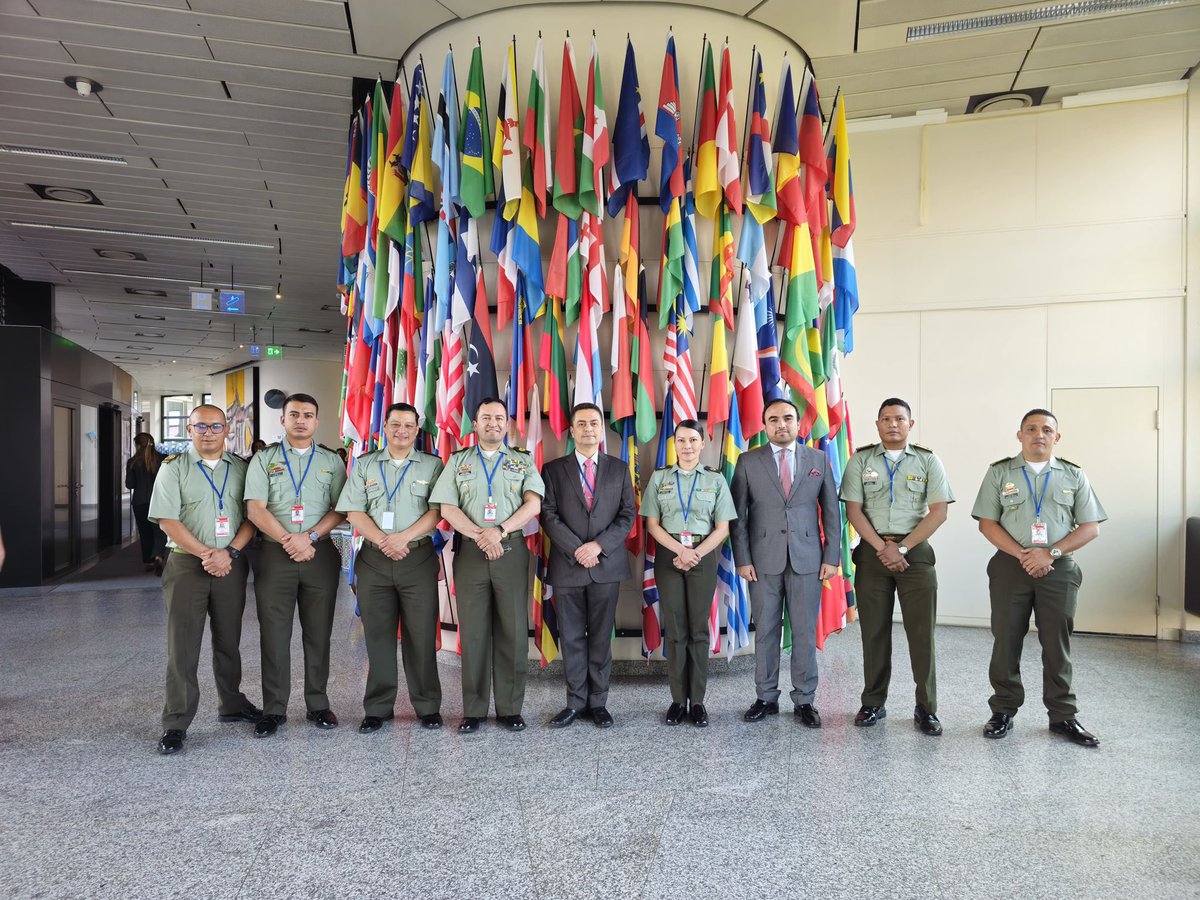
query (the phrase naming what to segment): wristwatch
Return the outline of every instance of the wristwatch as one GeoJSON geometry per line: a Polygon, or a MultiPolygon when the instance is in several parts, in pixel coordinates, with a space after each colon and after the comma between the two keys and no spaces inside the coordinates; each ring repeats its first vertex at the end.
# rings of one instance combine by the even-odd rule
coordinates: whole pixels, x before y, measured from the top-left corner
{"type": "Polygon", "coordinates": [[[898,553],[902,556],[906,556],[910,549],[903,545],[899,545],[897,549],[898,549],[898,553]]]}
{"type": "Polygon", "coordinates": [[[1049,554],[1051,558],[1056,560],[1061,558],[1063,554],[1059,548],[1055,547],[1051,547],[1049,550],[1049,554]]]}
{"type": "Polygon", "coordinates": [[[231,560],[235,560],[239,559],[242,555],[242,551],[230,545],[225,548],[231,560]]]}
{"type": "Polygon", "coordinates": [[[321,536],[318,531],[314,530],[310,532],[309,531],[308,536],[313,544],[319,541],[321,536]]]}
{"type": "Polygon", "coordinates": [[[507,540],[509,536],[509,532],[505,530],[501,529],[501,535],[500,540],[503,541],[507,540]]]}

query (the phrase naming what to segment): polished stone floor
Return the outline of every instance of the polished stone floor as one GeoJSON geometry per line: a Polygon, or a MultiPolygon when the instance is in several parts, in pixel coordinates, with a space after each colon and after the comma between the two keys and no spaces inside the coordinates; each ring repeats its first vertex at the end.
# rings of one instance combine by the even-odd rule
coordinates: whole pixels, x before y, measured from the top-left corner
{"type": "MultiPolygon", "coordinates": [[[[749,672],[715,673],[710,680],[710,729],[660,725],[668,697],[664,678],[628,676],[615,680],[610,703],[617,727],[603,732],[584,721],[560,732],[542,726],[563,704],[562,684],[555,674],[531,677],[525,708],[530,730],[510,735],[491,724],[472,737],[416,729],[406,698],[399,702],[396,721],[374,736],[358,735],[366,653],[348,592],[339,601],[330,692],[343,727],[324,733],[304,722],[297,628],[291,719],[272,740],[253,740],[250,726],[217,723],[210,670],[201,667],[201,708],[181,755],[156,754],[164,661],[164,612],[154,578],[113,562],[52,590],[0,592],[0,897],[499,897],[775,898],[780,897],[1200,897],[1200,757],[1193,732],[1200,708],[1200,646],[1079,636],[1075,644],[1075,681],[1085,724],[1103,739],[1099,750],[1080,749],[1048,733],[1039,703],[1027,708],[1006,740],[984,741],[989,635],[980,629],[942,628],[938,633],[942,739],[923,737],[911,727],[908,664],[899,630],[892,715],[875,729],[855,729],[862,661],[856,627],[831,639],[820,660],[822,731],[805,730],[790,713],[750,726],[740,716],[754,695],[749,672]]],[[[259,701],[258,631],[251,602],[243,638],[246,693],[259,701]]],[[[448,721],[461,715],[459,673],[451,659],[441,669],[448,721]]],[[[1037,673],[1037,644],[1029,637],[1026,671],[1037,673]]]]}

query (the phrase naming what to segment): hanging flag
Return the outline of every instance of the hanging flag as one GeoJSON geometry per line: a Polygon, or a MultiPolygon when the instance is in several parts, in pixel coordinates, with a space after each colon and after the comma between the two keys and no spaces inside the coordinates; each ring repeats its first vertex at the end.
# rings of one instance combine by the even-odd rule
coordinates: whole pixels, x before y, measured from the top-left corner
{"type": "Polygon", "coordinates": [[[465,394],[465,373],[462,335],[459,329],[447,324],[442,335],[441,368],[437,382],[437,450],[444,463],[452,453],[461,448],[463,403],[465,394]]]}
{"type": "Polygon", "coordinates": [[[717,124],[718,120],[716,82],[711,45],[706,40],[701,82],[699,125],[699,147],[697,152],[694,189],[696,210],[706,218],[712,219],[716,217],[721,200],[722,190],[718,170],[717,137],[717,124]]]}
{"type": "Polygon", "coordinates": [[[540,35],[535,46],[534,60],[527,97],[523,137],[523,145],[527,152],[527,163],[531,172],[530,186],[536,203],[537,218],[545,218],[548,194],[553,195],[554,175],[550,150],[550,119],[548,109],[547,84],[542,40],[540,35]]]}
{"type": "MultiPolygon", "coordinates": [[[[763,226],[752,216],[744,218],[738,249],[738,257],[745,265],[748,276],[750,297],[753,304],[760,385],[764,403],[784,396],[782,389],[774,301],[774,284],[767,256],[763,226]]],[[[748,439],[754,437],[757,432],[743,428],[748,439]]]]}
{"type": "MultiPolygon", "coordinates": [[[[674,307],[670,312],[664,355],[664,368],[669,384],[667,394],[671,399],[674,412],[674,425],[685,419],[697,419],[697,401],[690,352],[690,335],[679,309],[674,307]]],[[[667,415],[664,409],[664,422],[667,415]]]]}
{"type": "Polygon", "coordinates": [[[477,46],[473,51],[462,113],[462,127],[459,138],[461,154],[461,194],[463,203],[474,219],[482,218],[486,208],[486,199],[493,191],[492,154],[487,125],[486,99],[481,47],[477,46]]]}
{"type": "Polygon", "coordinates": [[[657,296],[660,329],[664,328],[683,291],[683,259],[685,254],[682,218],[682,206],[685,189],[677,63],[673,35],[669,35],[664,60],[655,130],[656,135],[664,142],[661,163],[659,195],[660,206],[664,215],[661,261],[657,296]]]}
{"type": "Polygon", "coordinates": [[[539,366],[545,374],[544,409],[556,438],[561,439],[569,426],[570,412],[568,393],[569,388],[567,370],[563,302],[561,297],[550,295],[547,317],[543,326],[539,356],[539,366]]]}
{"type": "Polygon", "coordinates": [[[846,417],[845,403],[842,391],[841,368],[841,352],[837,344],[837,331],[833,306],[822,311],[820,326],[822,353],[825,364],[825,375],[826,407],[828,412],[830,436],[835,438],[846,417]]]}
{"type": "MultiPolygon", "coordinates": [[[[717,601],[726,611],[726,655],[731,658],[736,651],[749,645],[750,607],[747,582],[737,574],[733,557],[731,540],[727,539],[721,544],[718,566],[717,601]]],[[[745,419],[739,413],[737,396],[731,399],[731,412],[723,446],[721,470],[727,482],[731,485],[737,460],[747,447],[746,439],[741,432],[738,418],[745,419]]]]}
{"type": "MultiPolygon", "coordinates": [[[[589,290],[584,292],[575,351],[574,362],[576,371],[573,404],[590,403],[603,407],[602,388],[602,378],[600,370],[600,350],[599,327],[603,312],[603,293],[589,290]]],[[[606,452],[606,440],[602,430],[600,448],[601,452],[606,452]]],[[[589,277],[592,270],[589,265],[589,277]]]]}
{"type": "Polygon", "coordinates": [[[639,256],[639,207],[636,195],[630,194],[626,202],[626,217],[623,231],[621,264],[624,269],[626,308],[635,330],[630,341],[631,371],[635,379],[633,384],[634,410],[637,437],[640,443],[648,443],[657,431],[654,383],[648,320],[647,300],[644,287],[644,275],[639,256]]]}
{"type": "Polygon", "coordinates": [[[382,167],[378,204],[379,229],[393,241],[403,243],[406,218],[406,207],[407,181],[401,164],[406,122],[401,84],[398,80],[393,85],[389,114],[386,149],[386,164],[382,167]]]}
{"type": "Polygon", "coordinates": [[[354,265],[353,260],[362,249],[366,238],[367,216],[367,192],[366,173],[362,164],[364,144],[369,140],[363,129],[363,120],[360,112],[352,122],[349,158],[349,168],[344,196],[342,225],[343,239],[341,252],[347,266],[354,265]]]}
{"type": "Polygon", "coordinates": [[[730,415],[729,364],[726,345],[726,326],[720,315],[712,314],[712,330],[707,420],[707,431],[710,439],[714,438],[718,425],[729,420],[730,415]]]}
{"type": "Polygon", "coordinates": [[[518,277],[518,271],[515,255],[515,224],[500,213],[506,202],[505,188],[503,184],[498,186],[497,202],[497,213],[494,217],[489,249],[497,258],[497,328],[503,330],[512,321],[515,307],[518,277]]]}
{"type": "Polygon", "coordinates": [[[775,186],[778,219],[794,226],[807,220],[802,182],[800,178],[800,148],[797,124],[797,111],[790,62],[785,55],[780,82],[779,104],[776,111],[775,124],[776,131],[773,147],[776,157],[775,186]]]}
{"type": "Polygon", "coordinates": [[[516,86],[515,40],[508,47],[506,62],[502,72],[497,107],[495,130],[492,145],[492,161],[499,174],[496,182],[497,200],[497,215],[511,220],[516,216],[521,197],[522,173],[520,150],[520,117],[516,86]]]}
{"type": "Polygon", "coordinates": [[[822,248],[822,241],[827,239],[825,233],[828,229],[828,207],[826,199],[826,186],[828,179],[828,162],[822,136],[823,130],[817,87],[811,70],[806,69],[803,76],[799,106],[799,151],[802,168],[803,191],[810,238],[812,242],[818,290],[832,296],[832,286],[828,284],[832,269],[822,248]]]}
{"type": "Polygon", "coordinates": [[[810,241],[807,236],[807,223],[799,226],[784,226],[793,232],[790,241],[791,253],[787,275],[785,323],[780,354],[782,376],[795,393],[792,398],[801,412],[800,434],[803,439],[810,434],[818,415],[816,393],[808,350],[807,325],[817,314],[817,295],[810,241]]]}
{"type": "Polygon", "coordinates": [[[712,314],[720,317],[726,328],[732,328],[734,324],[733,307],[733,236],[729,205],[722,201],[718,217],[714,221],[713,255],[709,291],[709,310],[712,314]]]}
{"type": "Polygon", "coordinates": [[[512,238],[512,258],[520,274],[519,284],[523,285],[528,314],[527,324],[541,313],[545,297],[538,221],[545,213],[547,189],[553,187],[548,145],[549,134],[545,108],[545,78],[542,42],[539,37],[535,51],[535,60],[531,78],[524,132],[524,143],[527,153],[522,175],[521,193],[512,238]]]}
{"type": "Polygon", "coordinates": [[[689,189],[685,195],[682,213],[682,227],[684,242],[684,258],[683,263],[684,285],[683,296],[684,304],[681,308],[681,328],[685,325],[689,332],[694,330],[693,317],[701,308],[702,285],[699,270],[697,235],[695,224],[696,211],[691,172],[691,159],[685,163],[685,183],[689,184],[689,189]]]}
{"type": "Polygon", "coordinates": [[[849,238],[844,247],[833,246],[832,251],[832,269],[835,287],[835,299],[834,303],[835,319],[843,351],[848,354],[854,349],[853,326],[853,317],[859,308],[859,296],[852,238],[849,238]]]}
{"type": "Polygon", "coordinates": [[[434,125],[432,161],[440,173],[441,199],[434,262],[434,280],[435,308],[431,310],[433,333],[440,335],[450,317],[452,282],[451,272],[456,253],[457,209],[461,206],[459,160],[459,114],[454,65],[452,52],[448,51],[445,59],[442,82],[434,125]]]}
{"type": "Polygon", "coordinates": [[[603,180],[603,167],[609,163],[611,152],[596,39],[594,34],[591,46],[591,57],[584,111],[584,126],[579,173],[580,205],[596,216],[602,216],[605,206],[605,196],[603,180]]]}
{"type": "Polygon", "coordinates": [[[718,176],[728,206],[733,215],[741,217],[743,204],[739,152],[734,105],[733,84],[729,45],[723,47],[720,80],[717,98],[718,106],[718,117],[715,143],[716,147],[718,176]]]}
{"type": "Polygon", "coordinates": [[[572,219],[578,219],[582,209],[579,196],[581,187],[579,180],[579,168],[584,136],[584,113],[576,81],[573,47],[569,37],[564,40],[557,131],[554,158],[554,173],[553,206],[562,215],[572,219]]]}
{"type": "Polygon", "coordinates": [[[513,330],[511,352],[511,367],[507,399],[508,415],[520,434],[525,435],[527,417],[529,410],[529,394],[536,381],[532,348],[532,336],[530,328],[532,318],[523,286],[519,283],[524,280],[524,275],[518,275],[517,309],[513,321],[513,330]]]}
{"type": "MultiPolygon", "coordinates": [[[[645,542],[645,557],[643,569],[642,655],[647,658],[662,645],[662,632],[660,602],[654,571],[656,548],[653,538],[647,534],[645,542]]],[[[662,468],[675,462],[673,438],[674,428],[670,393],[664,400],[663,426],[660,432],[656,455],[656,468],[662,468]]],[[[635,482],[635,493],[639,489],[635,482]]]]}
{"type": "Polygon", "coordinates": [[[856,227],[856,214],[854,200],[844,95],[839,97],[833,115],[831,149],[828,155],[828,166],[830,178],[830,195],[832,202],[831,225],[831,236],[834,247],[845,247],[856,227]]]}
{"type": "Polygon", "coordinates": [[[573,324],[578,318],[581,299],[584,266],[583,249],[580,239],[580,222],[560,214],[553,250],[547,271],[545,288],[547,295],[563,299],[565,304],[566,324],[573,324]]]}
{"type": "Polygon", "coordinates": [[[623,264],[618,264],[614,269],[612,283],[612,335],[610,357],[611,389],[611,425],[621,434],[624,420],[633,418],[635,411],[633,397],[632,371],[633,367],[631,345],[636,328],[627,305],[628,297],[625,285],[623,264]]]}
{"type": "Polygon", "coordinates": [[[456,282],[471,312],[471,322],[467,350],[462,425],[463,442],[467,443],[472,430],[473,418],[480,402],[487,397],[499,397],[487,298],[482,274],[475,220],[470,218],[467,228],[460,230],[459,255],[455,271],[456,282]]]}
{"type": "Polygon", "coordinates": [[[762,224],[775,217],[777,204],[774,180],[772,176],[772,150],[770,136],[770,123],[767,117],[765,82],[761,53],[755,52],[752,80],[752,106],[747,149],[747,193],[746,204],[751,213],[762,224]]]}
{"type": "Polygon", "coordinates": [[[427,123],[431,114],[428,108],[428,99],[423,64],[418,64],[414,71],[410,95],[408,128],[401,163],[409,173],[409,194],[408,215],[410,226],[434,219],[438,213],[433,187],[431,139],[427,123]]]}
{"type": "Polygon", "coordinates": [[[613,131],[613,163],[609,185],[608,214],[613,217],[618,214],[630,194],[636,195],[637,182],[647,177],[649,162],[649,144],[641,101],[640,89],[632,40],[628,40],[617,116],[613,131]]]}
{"type": "Polygon", "coordinates": [[[739,433],[747,439],[752,438],[763,430],[764,398],[758,363],[757,328],[755,320],[755,311],[750,289],[750,277],[743,278],[732,367],[733,371],[735,395],[740,413],[739,433]]]}

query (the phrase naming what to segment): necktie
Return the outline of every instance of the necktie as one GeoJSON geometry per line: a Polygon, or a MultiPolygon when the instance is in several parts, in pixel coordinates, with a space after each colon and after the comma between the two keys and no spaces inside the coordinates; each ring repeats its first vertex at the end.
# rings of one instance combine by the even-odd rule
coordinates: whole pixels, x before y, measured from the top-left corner
{"type": "Polygon", "coordinates": [[[590,459],[585,461],[585,498],[588,509],[592,508],[594,501],[595,473],[596,463],[590,459]]]}
{"type": "Polygon", "coordinates": [[[789,497],[792,484],[792,477],[790,457],[791,453],[790,450],[785,449],[780,452],[779,470],[782,490],[785,497],[789,497]]]}

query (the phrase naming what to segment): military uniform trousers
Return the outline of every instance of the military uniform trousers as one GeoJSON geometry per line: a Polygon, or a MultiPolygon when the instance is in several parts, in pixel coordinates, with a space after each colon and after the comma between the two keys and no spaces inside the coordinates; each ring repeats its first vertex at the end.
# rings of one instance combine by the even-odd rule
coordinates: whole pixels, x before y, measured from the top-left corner
{"type": "Polygon", "coordinates": [[[673,565],[674,554],[661,547],[656,555],[654,568],[665,630],[664,645],[672,702],[700,704],[704,703],[707,681],[710,638],[709,617],[716,588],[719,550],[708,552],[692,570],[682,571],[673,565]]]}
{"type": "Polygon", "coordinates": [[[307,562],[294,562],[279,543],[263,541],[255,585],[258,614],[260,623],[264,714],[286,715],[291,685],[291,641],[294,618],[298,607],[304,658],[305,701],[308,712],[330,708],[327,693],[332,625],[341,570],[340,556],[332,541],[325,539],[315,545],[315,557],[307,562]]]}
{"type": "Polygon", "coordinates": [[[1041,578],[1033,578],[1025,572],[1017,559],[1003,552],[997,552],[987,566],[991,603],[991,626],[994,642],[989,673],[994,692],[988,703],[993,711],[1015,715],[1025,698],[1020,672],[1021,654],[1032,611],[1042,649],[1043,698],[1052,724],[1076,717],[1078,711],[1076,698],[1071,689],[1070,637],[1083,573],[1073,559],[1065,557],[1054,562],[1052,571],[1041,578]]]}
{"type": "Polygon", "coordinates": [[[554,586],[554,600],[559,626],[559,644],[562,652],[567,692],[567,706],[576,710],[606,706],[612,667],[612,639],[620,582],[593,583],[581,586],[554,586]]]}
{"type": "Polygon", "coordinates": [[[891,675],[893,616],[897,592],[907,639],[917,701],[931,713],[937,712],[935,655],[935,634],[937,587],[934,550],[927,540],[913,546],[905,557],[910,567],[902,573],[892,572],[879,560],[875,550],[864,541],[854,550],[855,576],[855,596],[860,618],[864,667],[864,690],[860,698],[863,706],[885,706],[891,675]]]}
{"type": "Polygon", "coordinates": [[[523,539],[518,535],[503,544],[510,549],[496,561],[489,561],[481,549],[471,541],[461,540],[454,562],[455,586],[460,634],[464,717],[486,718],[493,690],[496,716],[520,715],[525,693],[529,644],[529,552],[523,539]]]}
{"type": "Polygon", "coordinates": [[[383,717],[392,715],[398,691],[398,673],[396,656],[397,632],[399,626],[404,671],[410,699],[416,714],[422,716],[440,712],[441,690],[437,664],[436,646],[439,612],[437,583],[438,563],[432,540],[424,539],[402,560],[392,560],[372,544],[364,544],[356,559],[357,600],[362,620],[369,667],[363,703],[365,715],[383,717]]]}
{"type": "Polygon", "coordinates": [[[167,615],[167,651],[166,694],[162,720],[163,729],[187,730],[198,709],[199,693],[197,676],[206,616],[211,628],[214,678],[217,690],[219,715],[234,714],[253,708],[240,689],[242,672],[240,642],[248,566],[244,559],[233,560],[230,574],[217,578],[205,572],[200,558],[187,553],[173,552],[168,555],[162,581],[167,615]]]}
{"type": "Polygon", "coordinates": [[[755,624],[755,673],[756,697],[766,702],[778,702],[780,691],[778,686],[781,651],[783,610],[786,602],[793,638],[790,667],[792,688],[790,696],[793,705],[811,704],[815,697],[818,680],[815,640],[816,626],[820,608],[822,585],[817,572],[801,574],[794,571],[789,560],[782,573],[771,575],[757,574],[758,580],[749,583],[752,616],[755,624]]]}

